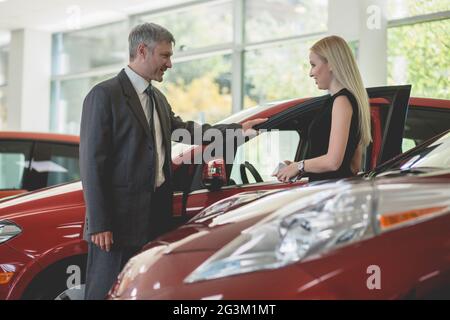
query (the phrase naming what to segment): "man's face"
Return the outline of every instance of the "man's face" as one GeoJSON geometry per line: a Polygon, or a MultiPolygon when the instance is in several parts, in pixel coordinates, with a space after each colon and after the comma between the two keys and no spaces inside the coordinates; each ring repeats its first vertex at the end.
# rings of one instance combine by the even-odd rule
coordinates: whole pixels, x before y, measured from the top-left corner
{"type": "Polygon", "coordinates": [[[164,73],[167,69],[172,67],[171,56],[173,55],[172,46],[171,42],[161,42],[157,43],[153,50],[147,47],[146,46],[147,52],[145,56],[144,61],[146,72],[147,79],[156,81],[161,82],[163,78],[164,73]]]}

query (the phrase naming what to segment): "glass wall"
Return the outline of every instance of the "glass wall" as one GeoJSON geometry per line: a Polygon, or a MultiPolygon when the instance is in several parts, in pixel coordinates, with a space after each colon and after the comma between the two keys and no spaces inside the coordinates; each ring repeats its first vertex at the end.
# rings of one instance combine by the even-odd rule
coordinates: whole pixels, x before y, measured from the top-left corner
{"type": "Polygon", "coordinates": [[[391,18],[387,32],[388,50],[388,84],[412,84],[412,96],[450,99],[450,61],[449,57],[450,39],[450,2],[446,0],[422,0],[418,1],[402,0],[389,1],[389,17],[391,18]]]}
{"type": "Polygon", "coordinates": [[[140,15],[135,18],[134,24],[138,24],[146,22],[152,22],[166,27],[174,36],[176,40],[176,44],[175,51],[188,51],[194,49],[202,48],[233,42],[233,28],[232,1],[213,1],[202,4],[156,14],[148,14],[140,15]]]}
{"type": "MultiPolygon", "coordinates": [[[[57,132],[78,133],[83,98],[94,84],[115,74],[126,64],[128,59],[127,40],[130,27],[143,22],[154,22],[165,26],[174,34],[176,41],[173,69],[167,72],[163,83],[157,85],[163,90],[176,113],[186,120],[191,119],[202,122],[215,122],[229,115],[233,111],[269,101],[322,94],[308,76],[308,49],[313,42],[328,33],[328,0],[207,0],[182,3],[163,9],[136,14],[122,21],[86,29],[54,34],[52,47],[53,61],[51,116],[51,130],[57,132]],[[243,40],[235,39],[233,35],[243,35],[243,40]]],[[[387,4],[388,10],[388,84],[413,84],[412,95],[449,99],[450,61],[448,57],[450,26],[449,18],[450,2],[446,0],[388,0],[387,4]]],[[[5,56],[0,49],[0,122],[6,119],[6,95],[5,56]]],[[[358,54],[358,42],[349,43],[358,54]]]]}
{"type": "Polygon", "coordinates": [[[127,61],[128,53],[128,21],[118,22],[87,29],[55,34],[52,39],[52,57],[53,63],[52,67],[53,79],[51,86],[51,105],[50,128],[54,132],[73,134],[79,134],[79,129],[81,117],[82,104],[86,95],[94,85],[117,74],[127,61]]]}
{"type": "Polygon", "coordinates": [[[388,19],[392,20],[428,14],[446,11],[450,10],[450,2],[447,0],[387,0],[388,10],[388,19]]]}
{"type": "Polygon", "coordinates": [[[115,74],[106,74],[101,76],[85,77],[73,79],[57,81],[52,81],[52,99],[50,124],[53,132],[56,132],[72,134],[79,134],[82,106],[84,99],[87,94],[94,85],[113,76],[115,74]]]}
{"type": "Polygon", "coordinates": [[[89,71],[96,68],[123,63],[127,53],[128,47],[127,38],[128,32],[126,20],[121,22],[114,23],[92,28],[63,33],[55,34],[53,38],[52,54],[53,58],[53,74],[58,75],[71,74],[89,71]]]}
{"type": "Polygon", "coordinates": [[[301,41],[262,49],[250,50],[245,53],[244,106],[249,107],[270,101],[290,99],[303,96],[316,96],[322,94],[315,85],[313,80],[309,76],[310,65],[309,64],[309,49],[313,43],[312,41],[301,41]]]}
{"type": "Polygon", "coordinates": [[[245,0],[245,33],[247,42],[257,42],[280,38],[296,36],[326,31],[327,30],[328,8],[328,0],[322,0],[308,1],[306,0],[245,0]]]}
{"type": "Polygon", "coordinates": [[[241,10],[242,21],[233,17],[238,0],[212,0],[193,4],[178,5],[167,10],[160,10],[131,16],[128,20],[88,29],[53,35],[53,66],[51,126],[52,131],[78,134],[83,98],[94,84],[117,73],[127,62],[127,35],[130,27],[145,22],[153,22],[163,25],[174,34],[176,41],[173,69],[168,71],[163,82],[156,84],[166,95],[175,113],[187,120],[214,123],[228,116],[234,110],[268,101],[320,94],[308,76],[308,49],[313,40],[327,30],[328,0],[309,1],[303,0],[246,0],[241,10]],[[240,101],[233,96],[232,79],[242,79],[243,105],[232,107],[232,101],[240,101]],[[233,34],[244,34],[244,43],[236,43],[233,34]],[[279,39],[289,38],[290,42],[280,45],[279,39]],[[252,47],[255,43],[264,47],[252,47]]]}
{"type": "Polygon", "coordinates": [[[184,119],[212,123],[216,122],[231,114],[232,106],[231,78],[232,70],[231,54],[215,53],[218,46],[232,53],[233,30],[232,1],[213,1],[160,13],[138,15],[133,20],[133,25],[148,22],[160,24],[170,30],[176,39],[174,63],[173,69],[169,70],[162,84],[156,84],[166,95],[175,113],[179,115],[184,119]],[[177,62],[176,56],[181,53],[185,58],[177,62]],[[200,52],[200,57],[195,56],[200,52]]]}
{"type": "Polygon", "coordinates": [[[449,56],[450,40],[450,19],[445,20],[415,24],[392,28],[388,30],[388,84],[404,84],[408,83],[412,84],[412,96],[440,98],[445,99],[450,99],[450,60],[449,56]]]}
{"type": "Polygon", "coordinates": [[[210,123],[214,123],[219,121],[231,114],[231,55],[217,55],[217,56],[178,63],[174,66],[174,70],[170,70],[164,80],[161,84],[157,84],[165,94],[175,113],[179,115],[186,120],[194,120],[202,123],[206,122],[210,123]]]}

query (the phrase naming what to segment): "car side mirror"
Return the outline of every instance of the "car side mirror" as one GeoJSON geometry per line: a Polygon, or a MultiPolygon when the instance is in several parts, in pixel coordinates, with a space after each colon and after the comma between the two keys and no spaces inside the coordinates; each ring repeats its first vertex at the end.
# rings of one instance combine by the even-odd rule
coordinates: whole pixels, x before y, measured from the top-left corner
{"type": "Polygon", "coordinates": [[[221,158],[211,160],[204,166],[202,180],[207,189],[214,191],[219,190],[223,186],[227,184],[227,180],[224,160],[221,158]]]}

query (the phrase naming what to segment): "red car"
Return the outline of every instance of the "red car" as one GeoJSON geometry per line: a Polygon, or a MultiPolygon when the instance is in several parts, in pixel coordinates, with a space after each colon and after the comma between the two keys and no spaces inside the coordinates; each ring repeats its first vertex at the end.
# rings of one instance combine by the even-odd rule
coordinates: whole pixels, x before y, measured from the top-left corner
{"type": "Polygon", "coordinates": [[[0,198],[2,198],[58,184],[74,181],[80,179],[78,157],[79,136],[47,133],[15,132],[3,132],[0,132],[0,198]]]}
{"type": "MultiPolygon", "coordinates": [[[[76,284],[83,283],[87,246],[82,237],[85,210],[80,181],[29,193],[0,203],[0,299],[48,299],[57,297],[63,299],[80,297],[81,293],[76,284]]],[[[287,159],[299,159],[306,151],[308,144],[307,127],[327,96],[309,99],[299,99],[247,109],[228,118],[223,122],[241,122],[254,118],[269,117],[268,121],[261,125],[259,129],[271,129],[237,147],[233,164],[227,164],[221,176],[215,177],[203,174],[207,168],[210,174],[221,167],[221,158],[205,165],[180,163],[180,159],[191,159],[198,153],[202,152],[203,146],[188,147],[179,144],[173,148],[174,184],[176,188],[173,213],[182,223],[208,206],[220,200],[245,191],[264,191],[291,188],[292,185],[280,184],[270,176],[274,167],[279,161],[287,159]],[[269,157],[264,141],[270,140],[273,135],[280,135],[284,143],[278,153],[272,152],[269,157]],[[206,184],[221,189],[214,191],[207,189],[206,184]],[[253,175],[247,175],[248,169],[253,175]]],[[[409,148],[450,127],[450,101],[444,100],[409,98],[410,86],[369,88],[374,143],[367,149],[365,165],[367,171],[379,164],[401,153],[404,148],[409,148]]],[[[306,181],[299,181],[295,185],[303,185],[306,181]]]]}
{"type": "Polygon", "coordinates": [[[144,251],[132,258],[124,268],[110,294],[111,299],[334,299],[450,299],[450,130],[378,168],[365,177],[318,184],[275,192],[242,194],[231,197],[211,206],[194,218],[187,224],[147,245],[144,251]]]}

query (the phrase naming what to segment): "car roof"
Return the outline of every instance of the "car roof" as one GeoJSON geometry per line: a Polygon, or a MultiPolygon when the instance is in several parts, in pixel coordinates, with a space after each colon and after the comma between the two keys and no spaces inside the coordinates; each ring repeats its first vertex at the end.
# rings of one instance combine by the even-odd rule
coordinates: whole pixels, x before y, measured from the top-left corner
{"type": "Polygon", "coordinates": [[[73,135],[62,134],[50,133],[27,132],[9,131],[0,131],[0,139],[7,140],[22,140],[43,141],[63,143],[78,144],[80,140],[78,135],[73,135]]]}
{"type": "Polygon", "coordinates": [[[437,108],[446,109],[450,109],[450,100],[440,99],[425,98],[415,97],[411,97],[410,100],[410,106],[426,107],[437,108]]]}
{"type": "MultiPolygon", "coordinates": [[[[230,116],[224,119],[217,124],[239,123],[245,120],[250,120],[256,118],[265,118],[281,112],[313,98],[312,96],[308,98],[298,98],[289,100],[269,102],[249,108],[245,109],[230,116]]],[[[441,109],[450,109],[450,100],[414,97],[411,97],[409,101],[410,107],[419,107],[441,109]]],[[[389,102],[385,99],[379,98],[369,99],[371,104],[385,104],[389,102]]]]}
{"type": "MultiPolygon", "coordinates": [[[[312,99],[312,97],[307,98],[298,98],[289,100],[268,102],[251,108],[247,108],[230,116],[217,123],[237,123],[257,117],[269,117],[308,100],[312,99]]],[[[0,131],[0,139],[31,140],[49,141],[51,142],[68,143],[79,144],[79,136],[74,135],[51,133],[28,132],[10,131],[0,131]]],[[[415,97],[411,97],[409,104],[414,107],[427,107],[441,109],[450,109],[450,100],[415,97]]],[[[386,99],[379,98],[374,99],[370,99],[371,103],[387,103],[386,99]]]]}

